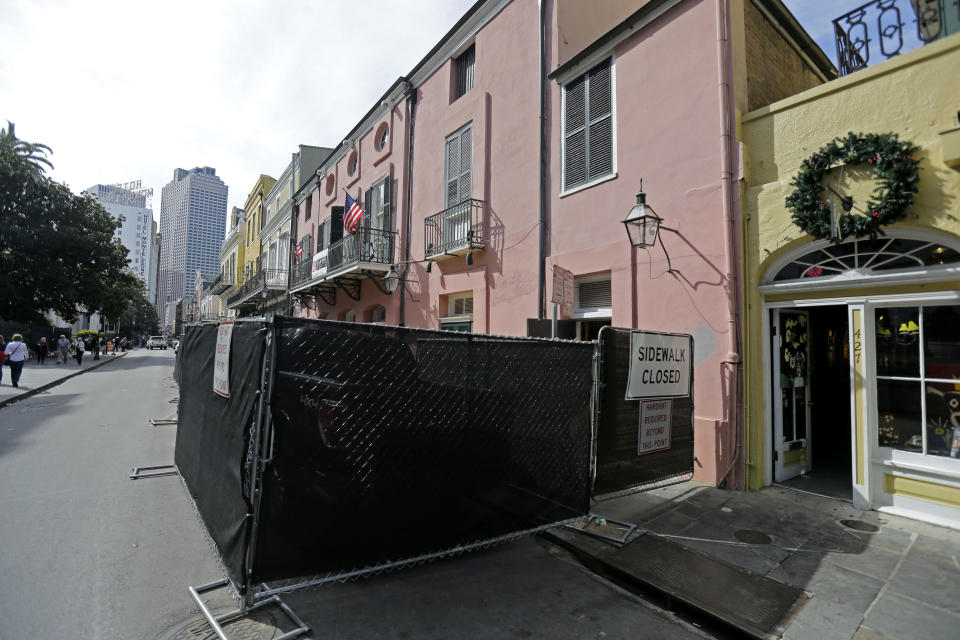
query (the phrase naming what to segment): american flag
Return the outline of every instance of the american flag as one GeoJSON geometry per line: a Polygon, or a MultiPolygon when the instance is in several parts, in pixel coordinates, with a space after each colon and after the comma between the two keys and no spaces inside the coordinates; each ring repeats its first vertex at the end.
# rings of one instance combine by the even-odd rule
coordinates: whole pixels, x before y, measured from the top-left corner
{"type": "Polygon", "coordinates": [[[344,207],[344,230],[348,233],[353,234],[357,229],[364,214],[363,210],[357,202],[356,203],[347,192],[344,207]]]}
{"type": "Polygon", "coordinates": [[[301,257],[303,253],[302,241],[298,243],[291,237],[291,244],[294,245],[294,255],[295,253],[297,263],[301,262],[301,257]]]}

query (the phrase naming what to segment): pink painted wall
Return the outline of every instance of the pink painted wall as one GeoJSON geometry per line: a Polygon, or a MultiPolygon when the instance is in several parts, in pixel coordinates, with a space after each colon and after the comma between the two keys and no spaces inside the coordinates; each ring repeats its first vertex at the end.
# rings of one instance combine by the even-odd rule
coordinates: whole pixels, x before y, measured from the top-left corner
{"type": "Polygon", "coordinates": [[[718,88],[716,3],[706,1],[684,2],[615,48],[616,178],[568,195],[561,194],[561,88],[553,81],[550,86],[549,267],[555,263],[580,275],[608,272],[611,277],[613,326],[688,333],[695,336],[695,412],[696,478],[713,483],[726,469],[716,469],[718,434],[729,427],[722,422],[727,396],[721,384],[728,328],[728,298],[723,235],[725,231],[721,179],[721,111],[718,88]],[[667,225],[678,232],[661,231],[660,243],[649,249],[631,248],[622,221],[635,201],[641,177],[649,202],[667,225]],[[666,247],[676,273],[667,273],[666,247]]]}
{"type": "MultiPolygon", "coordinates": [[[[561,194],[561,89],[555,81],[547,80],[547,275],[555,263],[579,276],[610,273],[614,326],[692,333],[695,337],[696,479],[716,483],[730,458],[732,435],[724,419],[730,394],[724,387],[729,302],[723,236],[725,232],[721,178],[721,113],[717,56],[716,1],[687,0],[615,47],[617,176],[572,194],[561,194]],[[676,232],[663,231],[661,235],[677,273],[668,273],[663,246],[632,250],[621,222],[632,205],[642,177],[648,201],[676,232]]],[[[473,331],[493,334],[526,335],[526,319],[538,317],[539,166],[538,3],[510,2],[477,33],[474,89],[452,101],[453,60],[448,60],[417,87],[411,211],[406,211],[405,159],[407,106],[404,101],[390,112],[391,149],[380,155],[372,147],[377,124],[357,143],[360,169],[355,177],[347,177],[348,154],[327,172],[334,177],[333,195],[327,197],[324,183],[314,192],[312,220],[299,219],[297,239],[329,215],[331,206],[342,204],[344,186],[357,198],[390,167],[393,171],[393,225],[400,232],[396,258],[404,261],[405,215],[410,215],[410,260],[404,276],[409,282],[403,321],[409,327],[439,328],[447,296],[470,291],[474,296],[473,331]],[[474,265],[466,265],[463,255],[436,262],[430,274],[425,271],[424,219],[444,209],[444,139],[468,123],[473,123],[472,196],[486,202],[485,249],[474,253],[474,265]]],[[[362,320],[377,303],[386,307],[388,324],[398,324],[400,295],[386,296],[365,280],[362,300],[356,303],[339,290],[334,307],[319,302],[317,311],[303,314],[340,319],[351,309],[362,320]]],[[[548,0],[548,71],[557,67],[560,56],[556,4],[548,0]]]]}
{"type": "MultiPolygon", "coordinates": [[[[323,178],[314,178],[310,190],[312,209],[310,219],[306,219],[306,191],[298,208],[296,238],[298,242],[307,233],[311,233],[315,252],[318,226],[331,215],[331,207],[344,205],[345,190],[364,207],[364,192],[386,175],[391,173],[391,214],[393,230],[402,232],[406,187],[404,164],[406,144],[406,101],[401,101],[392,109],[383,108],[380,116],[369,130],[357,139],[351,149],[358,154],[357,170],[351,176],[347,168],[352,152],[347,152],[336,163],[326,164],[322,167],[326,172],[323,178]],[[387,144],[379,151],[375,146],[376,133],[383,122],[390,126],[387,144]],[[329,176],[333,178],[332,189],[327,190],[329,176]]],[[[342,290],[337,291],[335,305],[328,305],[318,297],[307,308],[301,307],[297,315],[302,317],[344,319],[349,311],[354,311],[358,322],[369,321],[372,310],[378,305],[385,307],[387,324],[398,324],[399,295],[388,295],[381,292],[367,279],[362,279],[360,301],[353,300],[342,290]]],[[[402,259],[402,241],[399,235],[395,250],[395,260],[402,259]]]]}
{"type": "Polygon", "coordinates": [[[526,335],[526,319],[537,315],[537,224],[539,141],[538,116],[539,92],[535,76],[538,63],[538,8],[535,2],[511,2],[476,34],[475,83],[473,89],[452,103],[453,60],[449,60],[419,87],[417,112],[414,121],[414,160],[411,259],[421,261],[424,257],[424,219],[444,209],[445,138],[471,121],[473,125],[472,197],[487,202],[485,233],[487,240],[485,250],[474,253],[474,264],[468,267],[463,256],[437,262],[429,275],[422,262],[410,266],[419,284],[418,302],[407,301],[406,325],[439,328],[439,317],[447,314],[441,306],[441,296],[472,290],[474,298],[473,329],[478,332],[518,335],[526,335]]]}

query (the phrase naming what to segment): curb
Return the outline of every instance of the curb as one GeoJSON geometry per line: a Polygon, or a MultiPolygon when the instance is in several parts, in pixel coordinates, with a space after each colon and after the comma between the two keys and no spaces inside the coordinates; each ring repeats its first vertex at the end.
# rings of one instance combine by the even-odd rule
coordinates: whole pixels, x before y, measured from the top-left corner
{"type": "Polygon", "coordinates": [[[62,377],[30,390],[24,392],[16,396],[0,401],[0,409],[30,397],[56,386],[70,379],[105,365],[125,356],[129,353],[129,351],[115,356],[110,360],[106,360],[97,364],[75,372],[62,377]]]}

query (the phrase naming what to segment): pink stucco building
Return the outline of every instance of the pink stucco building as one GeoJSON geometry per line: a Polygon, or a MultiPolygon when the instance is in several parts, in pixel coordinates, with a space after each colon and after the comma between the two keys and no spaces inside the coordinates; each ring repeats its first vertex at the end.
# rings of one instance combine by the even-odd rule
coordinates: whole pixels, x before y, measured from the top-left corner
{"type": "Polygon", "coordinates": [[[315,179],[296,194],[296,237],[305,256],[293,269],[291,289],[301,316],[513,335],[549,335],[552,266],[557,265],[575,274],[573,309],[559,310],[559,336],[592,340],[603,325],[689,333],[695,337],[695,413],[696,479],[717,484],[729,474],[735,486],[743,478],[737,460],[741,423],[738,326],[739,186],[741,158],[734,134],[735,115],[761,87],[776,99],[777,90],[738,54],[758,4],[766,7],[759,32],[771,46],[789,49],[788,35],[762,26],[792,19],[778,0],[614,0],[597,4],[566,0],[489,0],[478,2],[408,75],[397,80],[322,164],[315,179]],[[622,223],[642,185],[649,203],[663,220],[658,243],[650,248],[633,248],[622,223]],[[345,190],[367,211],[360,231],[344,239],[341,230],[345,190]],[[389,293],[382,277],[391,271],[402,278],[396,293],[389,293]]]}

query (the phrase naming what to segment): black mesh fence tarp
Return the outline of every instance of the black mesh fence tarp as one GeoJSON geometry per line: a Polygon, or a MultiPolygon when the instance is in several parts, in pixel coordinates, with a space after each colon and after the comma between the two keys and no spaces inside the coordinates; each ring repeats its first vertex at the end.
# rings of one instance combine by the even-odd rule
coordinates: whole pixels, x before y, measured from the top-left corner
{"type": "Polygon", "coordinates": [[[175,462],[219,551],[229,578],[238,587],[242,584],[248,529],[246,515],[251,512],[246,491],[245,464],[250,429],[261,376],[266,330],[264,322],[236,322],[233,329],[229,371],[230,397],[225,398],[213,392],[214,361],[217,337],[217,324],[187,326],[178,355],[178,371],[180,386],[175,462]]]}
{"type": "Polygon", "coordinates": [[[265,468],[254,564],[255,581],[340,572],[446,550],[575,517],[588,512],[591,434],[590,405],[594,345],[284,318],[277,318],[276,368],[271,403],[273,429],[272,460],[265,468]]]}
{"type": "MultiPolygon", "coordinates": [[[[693,414],[694,403],[692,381],[690,397],[672,399],[670,442],[669,449],[638,455],[638,444],[640,429],[640,400],[625,400],[630,364],[630,330],[605,327],[601,331],[599,339],[602,384],[600,388],[597,426],[596,471],[593,494],[599,496],[645,486],[692,473],[694,461],[693,414]]],[[[691,337],[690,354],[693,349],[691,337]]]]}

